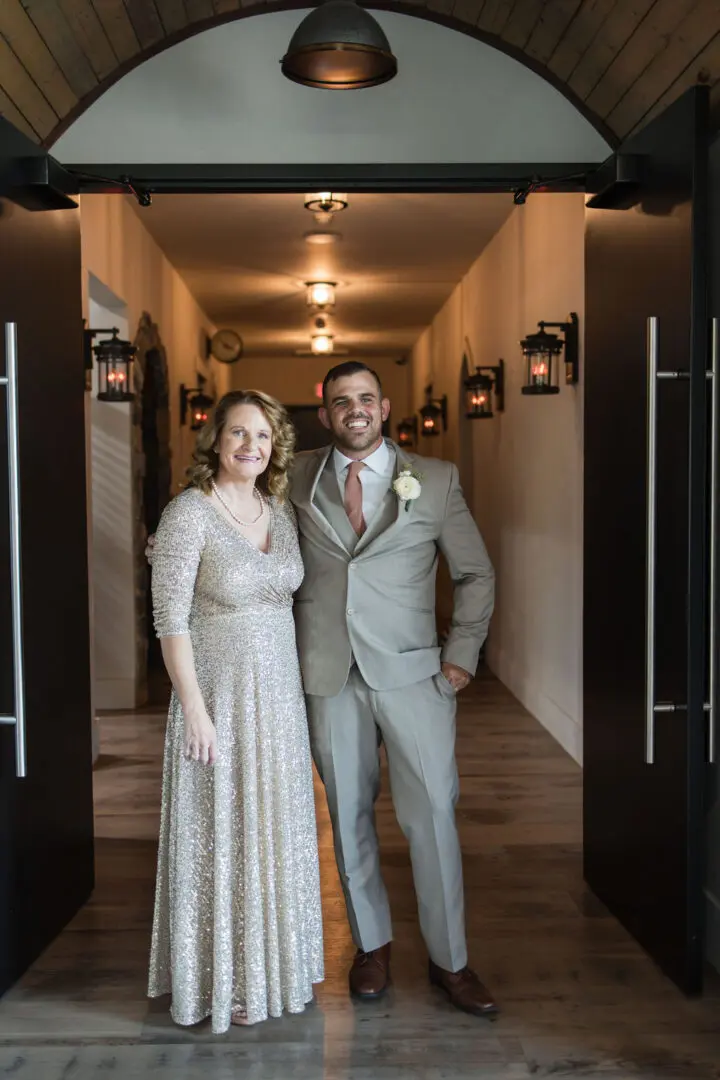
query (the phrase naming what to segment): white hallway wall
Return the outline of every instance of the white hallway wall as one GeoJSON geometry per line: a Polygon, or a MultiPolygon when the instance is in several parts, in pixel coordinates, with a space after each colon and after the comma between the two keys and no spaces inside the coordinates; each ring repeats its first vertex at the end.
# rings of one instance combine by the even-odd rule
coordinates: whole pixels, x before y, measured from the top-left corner
{"type": "Polygon", "coordinates": [[[521,395],[524,371],[518,342],[541,321],[563,321],[571,310],[579,314],[582,337],[584,305],[584,195],[537,195],[515,209],[413,350],[413,394],[416,407],[423,402],[423,388],[432,381],[435,395],[449,394],[449,432],[441,439],[421,440],[420,452],[451,458],[459,463],[466,495],[487,544],[497,575],[497,603],[487,650],[488,665],[577,761],[582,761],[582,583],[583,416],[582,379],[577,387],[562,386],[558,397],[534,398],[521,395]],[[501,356],[506,362],[506,410],[491,421],[466,421],[462,412],[463,353],[469,350],[475,364],[495,365],[501,356]]]}
{"type": "MultiPolygon", "coordinates": [[[[213,325],[195,301],[184,282],[147,231],[127,198],[117,196],[87,195],[81,198],[81,214],[84,314],[92,326],[98,318],[97,304],[91,304],[91,274],[95,281],[95,299],[106,290],[123,306],[124,326],[112,310],[102,317],[102,326],[117,325],[133,340],[143,311],[147,311],[158,325],[167,354],[170,398],[173,493],[178,490],[194,444],[194,434],[179,422],[179,384],[196,386],[204,334],[213,331],[213,325]]],[[[93,428],[90,461],[90,497],[89,520],[93,558],[93,637],[94,703],[96,708],[129,708],[142,703],[145,690],[144,671],[138,669],[138,644],[135,631],[135,594],[136,532],[131,523],[140,508],[133,505],[132,446],[135,435],[130,422],[129,405],[114,405],[93,401],[89,414],[93,428]]],[[[213,364],[218,393],[229,387],[230,374],[223,365],[213,364]]]]}

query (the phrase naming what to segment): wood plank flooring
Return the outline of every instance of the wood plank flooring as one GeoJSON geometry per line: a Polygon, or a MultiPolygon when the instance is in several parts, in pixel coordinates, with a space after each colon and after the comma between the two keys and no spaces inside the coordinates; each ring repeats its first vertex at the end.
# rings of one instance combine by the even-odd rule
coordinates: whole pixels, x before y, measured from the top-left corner
{"type": "Polygon", "coordinates": [[[465,860],[467,917],[472,962],[496,993],[504,1011],[495,1024],[456,1013],[426,981],[426,959],[418,929],[407,850],[385,789],[378,808],[384,867],[395,919],[393,986],[384,1001],[354,1005],[347,996],[346,974],[353,952],[332,853],[331,835],[320,784],[317,788],[326,938],[326,981],[318,988],[316,1005],[304,1014],[213,1037],[207,1024],[181,1030],[170,1022],[166,1000],[146,1001],[145,986],[154,877],[164,716],[161,710],[103,716],[101,723],[101,757],[95,775],[98,886],[90,903],[19,984],[0,1003],[0,1076],[31,1080],[91,1080],[107,1075],[158,1080],[413,1080],[519,1080],[530,1077],[578,1077],[611,1080],[720,1078],[720,990],[713,980],[703,1001],[685,1000],[584,887],[581,874],[581,771],[496,680],[484,675],[460,701],[458,749],[462,792],[458,815],[465,860]]]}

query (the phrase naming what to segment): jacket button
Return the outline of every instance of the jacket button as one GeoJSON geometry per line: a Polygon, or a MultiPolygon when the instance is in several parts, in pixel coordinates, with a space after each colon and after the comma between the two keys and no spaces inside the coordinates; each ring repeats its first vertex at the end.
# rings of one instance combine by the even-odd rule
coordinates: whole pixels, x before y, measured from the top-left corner
{"type": "Polygon", "coordinates": [[[348,610],[347,608],[347,615],[351,616],[352,615],[354,614],[354,609],[349,608],[348,610]]]}

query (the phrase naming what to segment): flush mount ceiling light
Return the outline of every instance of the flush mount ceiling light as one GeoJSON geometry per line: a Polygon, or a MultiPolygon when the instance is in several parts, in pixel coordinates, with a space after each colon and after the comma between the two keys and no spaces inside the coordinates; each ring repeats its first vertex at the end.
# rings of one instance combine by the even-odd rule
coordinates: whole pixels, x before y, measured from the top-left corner
{"type": "Polygon", "coordinates": [[[307,289],[306,298],[307,305],[312,308],[321,309],[332,308],[335,304],[335,282],[306,282],[307,289]]]}
{"type": "Polygon", "coordinates": [[[289,79],[304,86],[334,90],[359,89],[380,85],[392,79],[397,74],[397,63],[384,32],[376,20],[366,11],[351,0],[328,0],[308,14],[295,31],[281,64],[282,73],[289,79]]]}
{"type": "Polygon", "coordinates": [[[334,350],[334,340],[332,335],[327,333],[321,333],[312,335],[311,344],[311,350],[313,354],[320,355],[331,354],[334,350]]]}
{"type": "Polygon", "coordinates": [[[315,214],[331,215],[335,213],[338,213],[347,208],[348,204],[348,198],[346,193],[324,191],[305,195],[304,204],[306,209],[315,214]]]}
{"type": "Polygon", "coordinates": [[[305,195],[304,205],[307,210],[313,213],[317,225],[327,226],[332,223],[333,215],[342,211],[348,207],[348,198],[346,193],[323,191],[305,195]]]}

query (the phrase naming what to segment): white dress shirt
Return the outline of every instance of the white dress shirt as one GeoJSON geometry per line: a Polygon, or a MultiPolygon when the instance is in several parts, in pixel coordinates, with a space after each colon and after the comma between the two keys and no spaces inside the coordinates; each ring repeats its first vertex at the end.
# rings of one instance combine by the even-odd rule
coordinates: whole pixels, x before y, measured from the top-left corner
{"type": "MultiPolygon", "coordinates": [[[[391,447],[383,440],[379,448],[363,460],[365,468],[360,471],[359,476],[362,488],[362,498],[363,514],[366,524],[370,523],[374,515],[378,510],[390,486],[395,466],[395,454],[391,447]]],[[[338,479],[341,497],[344,503],[345,488],[349,468],[353,461],[335,447],[334,452],[334,465],[338,479]]]]}

